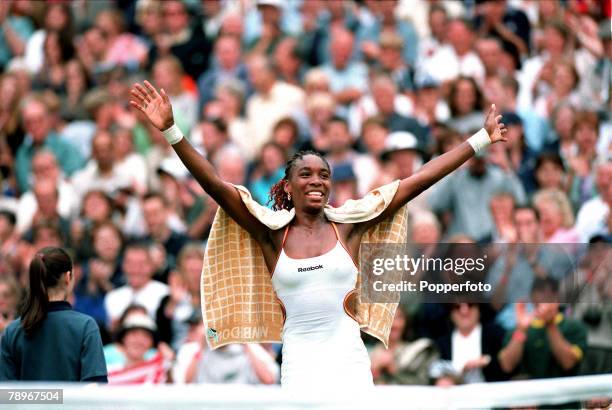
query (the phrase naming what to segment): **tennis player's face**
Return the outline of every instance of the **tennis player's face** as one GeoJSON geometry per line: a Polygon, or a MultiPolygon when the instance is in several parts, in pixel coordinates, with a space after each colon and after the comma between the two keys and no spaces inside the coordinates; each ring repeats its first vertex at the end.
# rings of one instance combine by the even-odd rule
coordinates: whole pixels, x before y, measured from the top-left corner
{"type": "Polygon", "coordinates": [[[314,155],[306,155],[301,160],[297,161],[287,188],[288,192],[291,193],[293,201],[296,206],[311,210],[320,210],[327,203],[331,186],[331,173],[329,169],[322,159],[314,155]]]}

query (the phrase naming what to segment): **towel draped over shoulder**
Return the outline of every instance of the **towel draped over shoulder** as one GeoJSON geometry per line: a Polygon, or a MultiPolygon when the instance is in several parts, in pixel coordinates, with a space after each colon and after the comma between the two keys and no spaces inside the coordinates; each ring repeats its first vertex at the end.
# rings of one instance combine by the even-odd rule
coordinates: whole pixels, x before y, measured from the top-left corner
{"type": "MultiPolygon", "coordinates": [[[[276,296],[268,269],[259,244],[223,210],[219,207],[213,222],[205,254],[201,282],[201,306],[208,344],[213,349],[231,343],[250,343],[281,342],[284,314],[280,303],[276,296]]],[[[398,180],[373,190],[360,200],[349,200],[339,208],[325,206],[324,212],[328,220],[339,223],[358,223],[370,220],[381,214],[390,204],[401,182],[398,180]]],[[[362,303],[359,298],[359,289],[361,282],[361,272],[357,280],[353,309],[361,330],[381,340],[386,347],[397,303],[362,303]]],[[[405,205],[396,213],[367,231],[362,238],[362,243],[405,243],[407,231],[407,213],[405,205]]],[[[295,215],[295,209],[274,211],[257,203],[245,187],[235,186],[248,210],[261,222],[272,230],[278,230],[289,224],[295,215]]]]}

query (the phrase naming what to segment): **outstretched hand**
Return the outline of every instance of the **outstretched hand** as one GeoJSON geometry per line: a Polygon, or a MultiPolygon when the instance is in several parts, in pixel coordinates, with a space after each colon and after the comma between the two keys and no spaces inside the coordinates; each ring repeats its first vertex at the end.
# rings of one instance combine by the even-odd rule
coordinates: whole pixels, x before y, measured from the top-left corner
{"type": "Polygon", "coordinates": [[[131,96],[130,105],[134,107],[143,113],[155,127],[161,131],[165,130],[171,127],[174,122],[171,103],[167,94],[162,88],[159,93],[149,82],[145,80],[144,86],[138,83],[134,84],[131,90],[131,96]]]}
{"type": "Polygon", "coordinates": [[[496,110],[495,104],[492,104],[490,109],[486,117],[484,127],[488,133],[490,137],[492,143],[500,141],[507,141],[507,136],[506,138],[504,134],[508,131],[504,123],[500,122],[502,118],[502,115],[497,115],[496,110]]]}

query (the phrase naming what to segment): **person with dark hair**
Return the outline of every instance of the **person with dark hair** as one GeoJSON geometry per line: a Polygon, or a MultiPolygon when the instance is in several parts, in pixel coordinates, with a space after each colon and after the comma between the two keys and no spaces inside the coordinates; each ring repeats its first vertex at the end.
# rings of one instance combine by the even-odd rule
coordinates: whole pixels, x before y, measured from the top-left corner
{"type": "Polygon", "coordinates": [[[491,36],[498,39],[503,45],[504,54],[503,59],[511,58],[515,67],[520,68],[522,59],[529,55],[530,48],[531,30],[530,23],[525,13],[521,10],[513,7],[507,4],[506,0],[487,0],[485,1],[477,1],[475,22],[474,22],[480,36],[491,36]]]}
{"type": "Polygon", "coordinates": [[[565,166],[561,157],[557,152],[544,152],[537,157],[534,169],[535,179],[538,189],[551,189],[564,190],[566,187],[566,173],[565,166]]]}
{"type": "Polygon", "coordinates": [[[4,332],[4,331],[17,315],[17,311],[18,305],[21,301],[21,288],[13,276],[9,275],[4,276],[0,275],[0,341],[4,332]]]}
{"type": "Polygon", "coordinates": [[[248,86],[247,73],[246,66],[243,64],[241,56],[241,39],[236,36],[227,34],[223,34],[215,39],[214,48],[214,57],[217,64],[213,65],[197,79],[198,93],[199,97],[198,112],[201,113],[204,107],[213,100],[218,88],[228,77],[236,81],[245,88],[248,86]]]}
{"type": "Polygon", "coordinates": [[[110,329],[114,331],[120,323],[119,319],[121,314],[130,304],[135,303],[142,304],[147,310],[149,316],[154,317],[161,300],[167,295],[169,291],[167,285],[152,279],[154,268],[149,246],[141,243],[133,243],[126,246],[123,257],[122,268],[127,283],[123,286],[106,293],[104,302],[107,316],[110,323],[110,329]]]}
{"type": "Polygon", "coordinates": [[[506,112],[503,114],[508,128],[508,144],[501,149],[497,146],[491,153],[490,162],[497,166],[504,171],[514,173],[520,181],[527,195],[532,194],[536,189],[536,182],[534,176],[534,171],[537,153],[527,145],[525,133],[525,126],[521,118],[517,113],[511,112],[506,112]]]}
{"type": "Polygon", "coordinates": [[[14,268],[14,260],[18,245],[19,237],[16,230],[16,217],[14,213],[8,210],[0,209],[0,276],[12,272],[14,268]]]}
{"type": "Polygon", "coordinates": [[[93,254],[91,258],[85,258],[82,266],[83,272],[75,287],[75,310],[87,314],[95,319],[101,328],[105,328],[107,321],[107,315],[104,303],[105,295],[116,287],[122,286],[125,282],[121,270],[120,255],[124,240],[122,234],[118,227],[110,221],[106,221],[94,226],[92,233],[93,254]]]}
{"type": "Polygon", "coordinates": [[[48,31],[43,42],[43,50],[44,70],[40,70],[33,79],[33,88],[37,90],[44,90],[49,89],[57,93],[64,93],[67,75],[66,68],[67,62],[73,58],[75,53],[71,37],[68,37],[63,33],[59,31],[48,31]]]}
{"type": "Polygon", "coordinates": [[[551,277],[539,277],[534,280],[531,290],[531,301],[533,305],[533,311],[528,313],[525,303],[516,303],[517,327],[506,334],[504,345],[498,356],[502,370],[509,374],[523,373],[532,378],[545,378],[577,375],[582,360],[587,346],[587,333],[584,324],[576,320],[565,317],[559,310],[559,282],[551,277]]]}
{"type": "Polygon", "coordinates": [[[71,257],[61,248],[50,247],[39,250],[34,257],[29,267],[29,290],[20,317],[8,326],[1,341],[0,354],[0,381],[26,380],[31,381],[72,381],[107,382],[107,374],[99,328],[91,317],[75,312],[67,301],[74,287],[75,281],[71,257]]]}
{"type": "Polygon", "coordinates": [[[427,164],[410,177],[380,188],[360,201],[350,201],[349,206],[336,209],[325,206],[331,192],[331,168],[320,154],[300,151],[287,162],[284,176],[272,189],[275,213],[257,205],[244,188],[227,183],[217,175],[212,165],[199,155],[174,124],[171,105],[167,93],[146,82],[132,86],[130,104],[146,116],[154,127],[159,129],[194,177],[220,206],[208,244],[203,270],[202,307],[205,313],[207,341],[213,348],[233,342],[283,341],[282,384],[286,387],[312,387],[318,389],[367,387],[373,385],[369,356],[360,337],[360,327],[386,342],[397,304],[375,304],[368,306],[359,302],[356,286],[360,272],[354,262],[362,240],[372,235],[371,228],[397,241],[406,238],[405,207],[406,203],[465,162],[477,152],[492,143],[504,140],[505,128],[493,105],[482,130],[458,147],[427,164]],[[216,278],[223,278],[229,287],[219,282],[216,288],[216,278]],[[240,283],[245,279],[252,280],[250,285],[240,283]],[[247,293],[236,294],[242,289],[249,289],[247,293]],[[220,314],[231,318],[224,322],[220,314]],[[391,224],[380,224],[390,218],[391,224]],[[255,322],[247,324],[251,316],[255,322]]]}
{"type": "Polygon", "coordinates": [[[415,319],[411,317],[402,309],[398,307],[391,329],[388,350],[381,342],[374,346],[370,353],[373,377],[376,384],[401,385],[429,385],[429,368],[440,356],[438,351],[433,341],[425,337],[416,339],[410,334],[411,321],[415,319]]]}
{"type": "Polygon", "coordinates": [[[165,382],[167,371],[174,356],[173,352],[167,344],[158,341],[159,339],[156,325],[152,318],[146,314],[146,308],[140,305],[129,305],[120,317],[120,326],[115,334],[115,343],[104,346],[104,355],[109,373],[109,384],[156,384],[165,382]]]}
{"type": "Polygon", "coordinates": [[[267,204],[268,195],[272,187],[283,175],[284,171],[283,167],[287,160],[287,154],[283,146],[275,142],[269,142],[263,145],[255,170],[249,179],[249,189],[253,194],[253,198],[263,205],[267,204]]]}
{"type": "Polygon", "coordinates": [[[155,192],[150,192],[143,197],[142,202],[142,206],[143,214],[147,229],[147,235],[142,239],[147,243],[163,247],[166,254],[166,266],[162,267],[163,271],[158,279],[167,283],[167,278],[168,270],[174,268],[176,264],[176,259],[180,251],[189,240],[185,234],[176,230],[170,225],[172,216],[170,207],[167,201],[161,193],[155,192]]]}
{"type": "Polygon", "coordinates": [[[449,92],[448,103],[451,113],[451,118],[448,122],[448,126],[464,135],[470,133],[473,129],[477,129],[483,121],[483,96],[481,90],[473,77],[467,76],[461,76],[451,83],[449,92]]]}
{"type": "Polygon", "coordinates": [[[473,44],[476,36],[473,26],[469,20],[458,18],[454,18],[450,20],[446,26],[446,38],[449,44],[444,44],[435,51],[422,65],[422,69],[435,79],[437,82],[444,83],[454,80],[459,76],[467,76],[475,78],[479,81],[483,79],[485,74],[485,69],[480,59],[477,54],[473,49],[473,44]]]}
{"type": "Polygon", "coordinates": [[[191,13],[186,2],[178,0],[161,1],[163,32],[154,38],[154,45],[150,48],[148,58],[149,63],[153,63],[162,55],[172,54],[182,62],[185,73],[195,80],[208,68],[212,46],[209,40],[203,31],[203,26],[192,21],[191,13]]]}
{"type": "Polygon", "coordinates": [[[487,323],[482,317],[480,304],[474,303],[461,302],[450,304],[450,319],[454,329],[436,340],[436,345],[440,352],[440,360],[449,361],[457,376],[459,376],[465,384],[489,381],[500,381],[505,379],[505,375],[501,370],[497,359],[497,355],[502,346],[504,332],[502,328],[493,323],[487,323]]]}

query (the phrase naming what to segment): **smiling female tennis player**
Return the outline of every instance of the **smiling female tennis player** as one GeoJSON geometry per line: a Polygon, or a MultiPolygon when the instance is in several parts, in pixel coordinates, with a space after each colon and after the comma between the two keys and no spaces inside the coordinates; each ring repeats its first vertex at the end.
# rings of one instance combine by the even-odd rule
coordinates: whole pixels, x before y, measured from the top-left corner
{"type": "Polygon", "coordinates": [[[311,152],[298,152],[287,164],[284,178],[271,190],[275,210],[294,208],[295,216],[285,228],[273,230],[264,224],[247,209],[236,187],[219,179],[212,165],[195,150],[174,124],[171,104],[164,90],[158,91],[146,80],[143,85],[135,84],[131,91],[131,105],[142,112],[157,129],[161,130],[186,167],[205,190],[235,222],[250,234],[260,247],[276,293],[284,306],[286,316],[282,332],[283,356],[281,385],[302,388],[345,385],[353,389],[373,385],[369,357],[360,337],[360,325],[344,311],[344,297],[353,289],[359,271],[354,263],[363,233],[395,213],[411,199],[457,168],[479,151],[492,143],[505,140],[506,129],[492,106],[485,120],[484,128],[458,147],[426,164],[411,177],[401,180],[392,200],[381,214],[365,222],[335,224],[329,220],[324,212],[331,190],[331,171],[329,165],[321,155],[311,152]]]}

